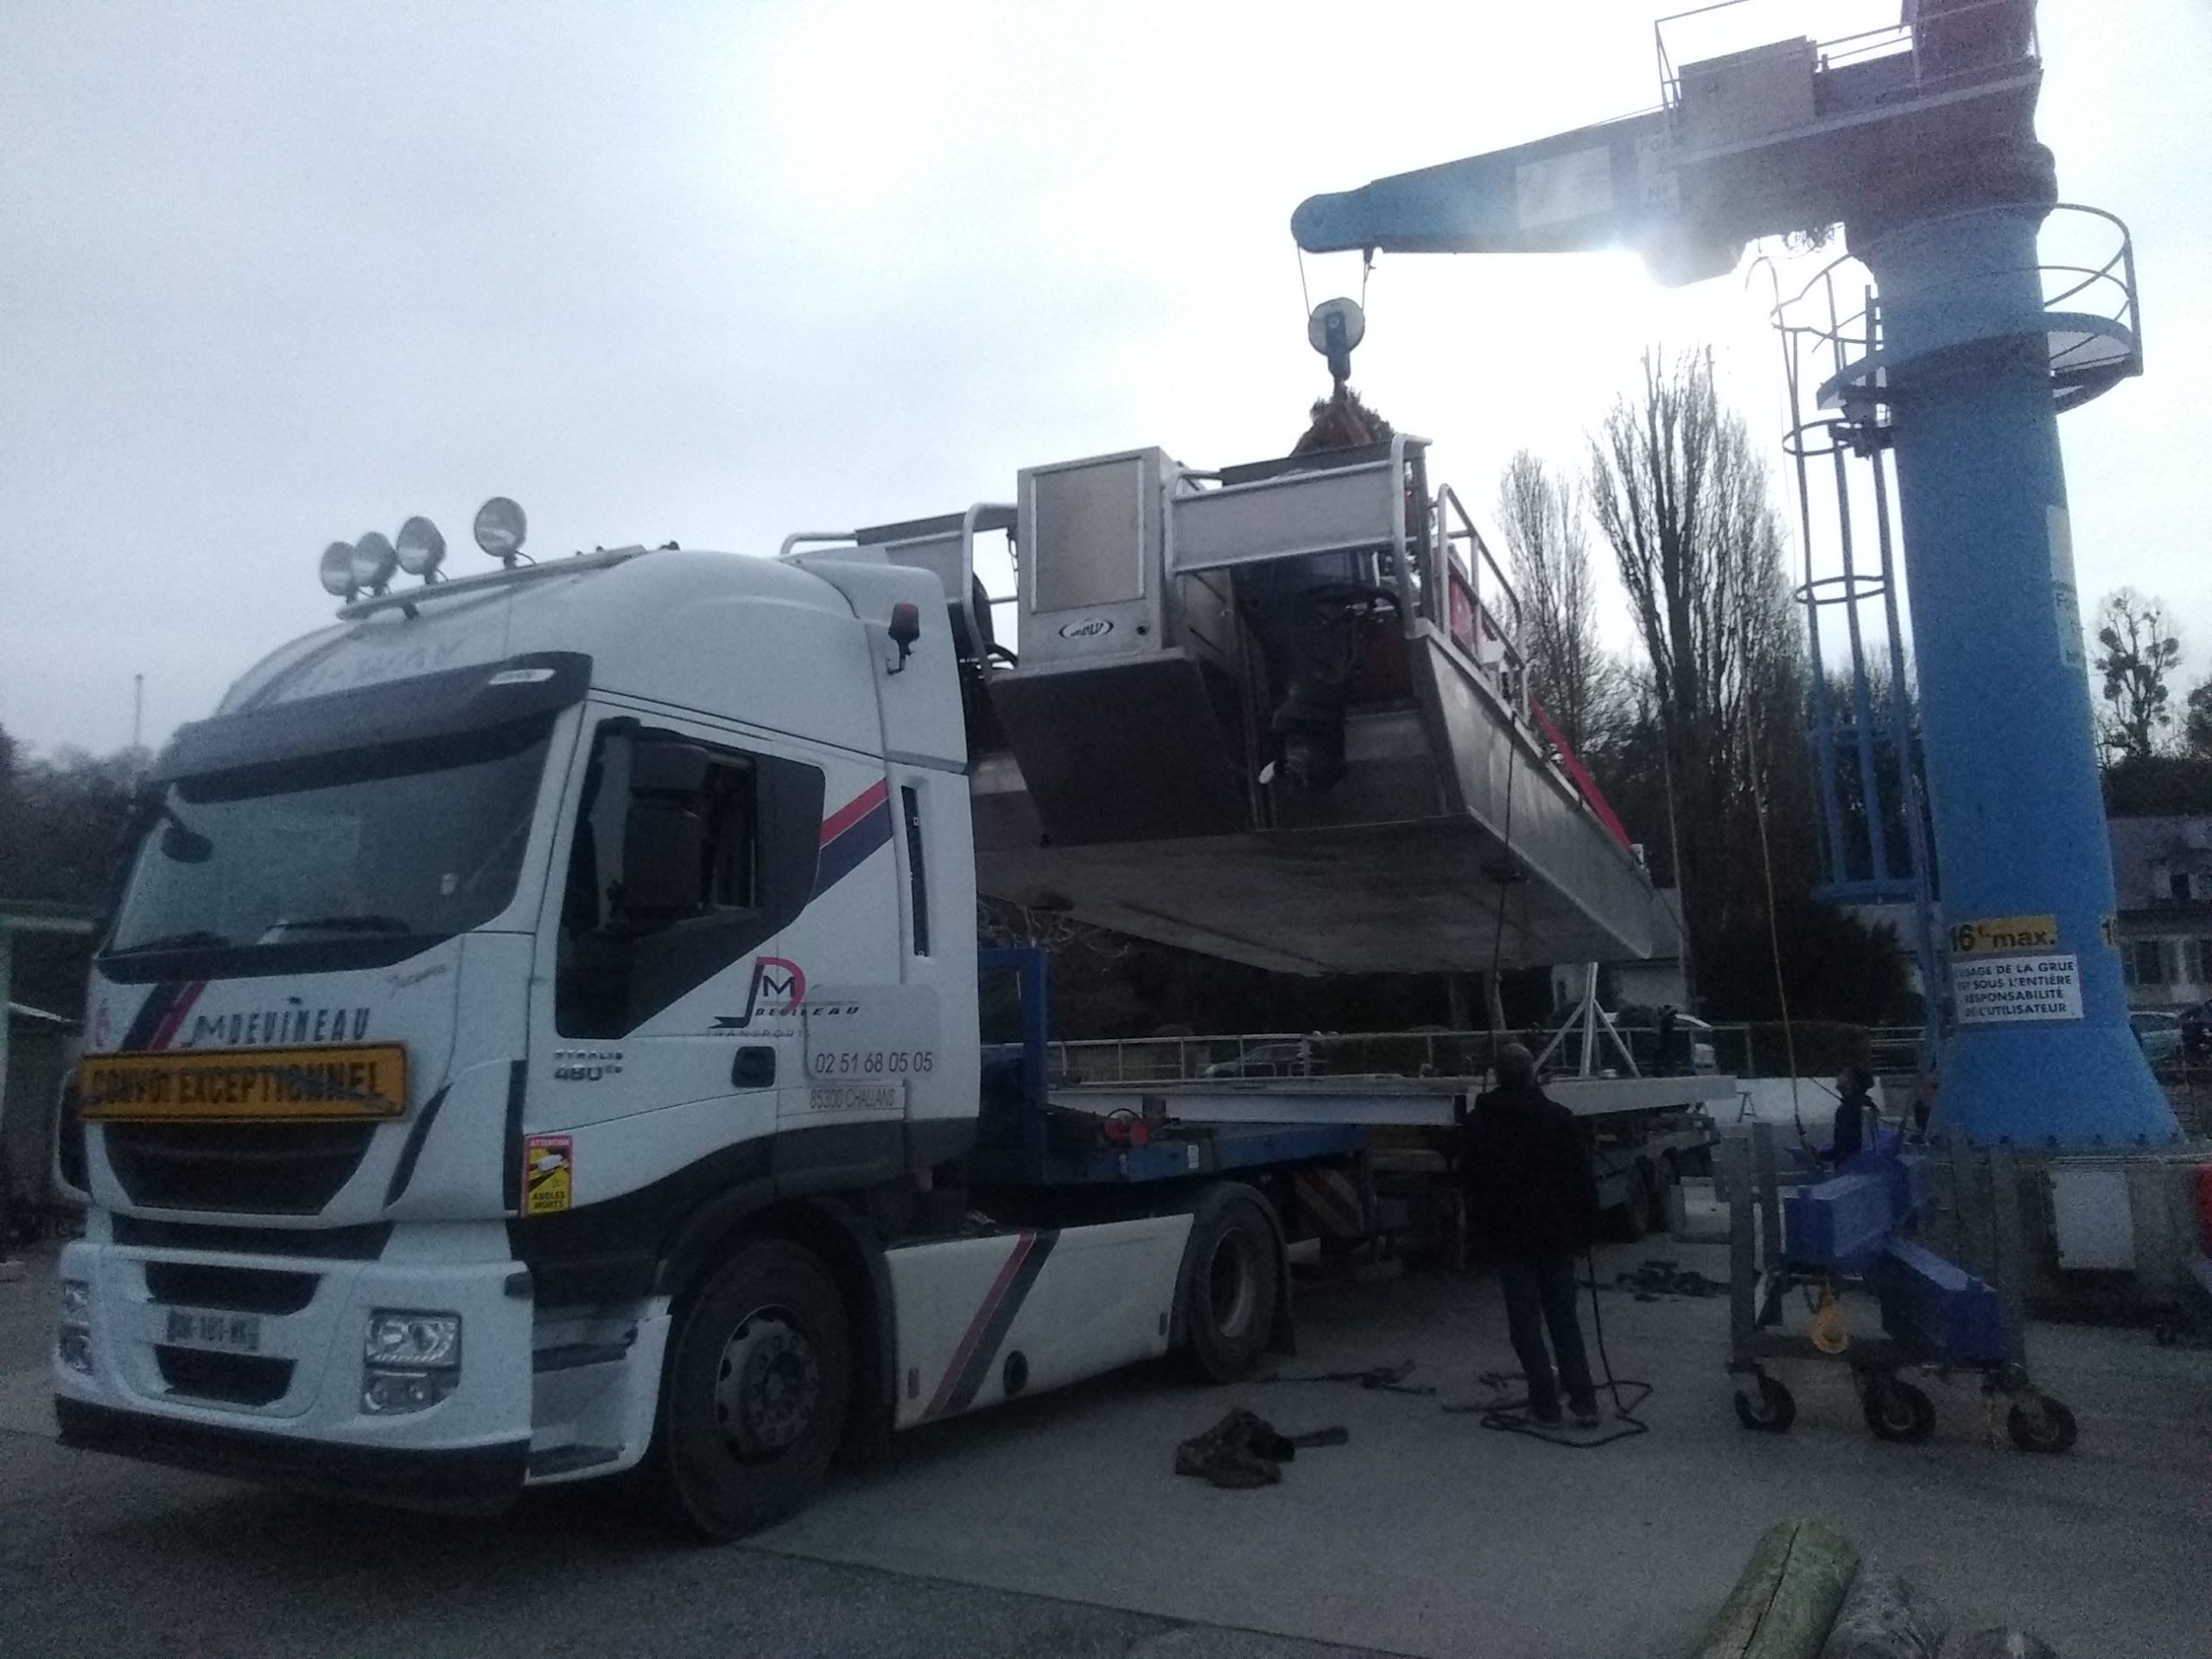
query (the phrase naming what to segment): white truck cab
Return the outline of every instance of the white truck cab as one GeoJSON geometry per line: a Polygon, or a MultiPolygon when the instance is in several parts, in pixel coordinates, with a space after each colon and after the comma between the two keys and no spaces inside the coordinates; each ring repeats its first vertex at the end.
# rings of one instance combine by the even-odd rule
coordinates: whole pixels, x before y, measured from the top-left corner
{"type": "MultiPolygon", "coordinates": [[[[976,1229],[930,1192],[975,1139],[980,1090],[974,881],[961,707],[943,599],[931,577],[855,553],[798,562],[634,549],[356,601],[340,626],[289,645],[243,677],[213,718],[183,728],[157,763],[133,862],[96,966],[63,1175],[90,1198],[86,1236],[64,1251],[56,1408],[69,1443],[451,1508],[495,1505],[525,1484],[620,1471],[655,1446],[680,1515],[709,1534],[737,1533],[801,1499],[846,1433],[922,1421],[1166,1350],[1187,1311],[1177,1300],[1192,1205],[1078,1229],[976,1229]]],[[[1249,1360],[1275,1319],[1281,1262],[1265,1211],[1231,1205],[1255,1304],[1230,1344],[1249,1360]]]]}

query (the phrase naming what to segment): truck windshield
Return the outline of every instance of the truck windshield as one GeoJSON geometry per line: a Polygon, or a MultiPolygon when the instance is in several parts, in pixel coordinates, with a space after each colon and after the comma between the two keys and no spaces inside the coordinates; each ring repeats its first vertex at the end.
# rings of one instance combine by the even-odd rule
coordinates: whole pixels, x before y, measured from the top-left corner
{"type": "Polygon", "coordinates": [[[397,958],[433,940],[477,927],[503,912],[515,892],[547,749],[550,715],[485,729],[266,764],[171,782],[149,807],[104,963],[215,952],[223,961],[200,963],[200,972],[253,972],[252,957],[276,955],[287,966],[311,943],[332,967],[397,958]]]}

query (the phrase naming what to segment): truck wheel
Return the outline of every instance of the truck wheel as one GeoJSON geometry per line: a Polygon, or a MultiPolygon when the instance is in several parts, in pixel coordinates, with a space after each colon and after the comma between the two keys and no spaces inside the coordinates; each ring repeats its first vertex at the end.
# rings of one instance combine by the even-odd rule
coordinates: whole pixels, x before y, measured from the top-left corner
{"type": "Polygon", "coordinates": [[[1626,1194],[1621,1203],[1603,1211],[1599,1217],[1600,1236],[1608,1242],[1630,1243],[1641,1241],[1646,1234],[1646,1199],[1641,1175],[1632,1168],[1625,1178],[1626,1194]]]}
{"type": "Polygon", "coordinates": [[[1664,1235],[1668,1230],[1665,1179],[1659,1166],[1648,1160],[1640,1160],[1636,1168],[1635,1179],[1636,1202],[1641,1204],[1643,1225],[1649,1235],[1664,1235]]]}
{"type": "Polygon", "coordinates": [[[1281,1266],[1275,1230],[1259,1200],[1238,1192],[1228,1192],[1213,1202],[1202,1205],[1194,1218],[1184,1292],[1188,1365],[1204,1380],[1225,1383],[1247,1371],[1266,1350],[1274,1322],[1281,1291],[1281,1266]]]}
{"type": "Polygon", "coordinates": [[[839,1445],[854,1383],[848,1315],[835,1281],[810,1253],[784,1241],[765,1240],[745,1245],[708,1280],[680,1317],[664,1378],[652,1471],[662,1497],[680,1527],[708,1541],[731,1541],[793,1512],[807,1501],[823,1478],[839,1445]]]}
{"type": "Polygon", "coordinates": [[[1672,1232],[1671,1198],[1683,1182],[1682,1161],[1675,1152],[1670,1151],[1664,1154],[1656,1166],[1658,1177],[1657,1205],[1660,1224],[1657,1231],[1672,1232]]]}

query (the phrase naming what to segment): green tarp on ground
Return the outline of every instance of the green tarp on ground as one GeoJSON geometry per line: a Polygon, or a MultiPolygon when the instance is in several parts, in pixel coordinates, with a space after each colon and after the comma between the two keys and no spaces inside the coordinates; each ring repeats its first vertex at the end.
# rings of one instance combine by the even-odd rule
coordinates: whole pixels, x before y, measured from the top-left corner
{"type": "Polygon", "coordinates": [[[1760,1540],[1745,1569],[1704,1635],[1692,1659],[1815,1659],[1837,1617],[1858,1566],[1858,1552],[1839,1532],[1820,1521],[1802,1520],[1779,1522],[1760,1540]]]}

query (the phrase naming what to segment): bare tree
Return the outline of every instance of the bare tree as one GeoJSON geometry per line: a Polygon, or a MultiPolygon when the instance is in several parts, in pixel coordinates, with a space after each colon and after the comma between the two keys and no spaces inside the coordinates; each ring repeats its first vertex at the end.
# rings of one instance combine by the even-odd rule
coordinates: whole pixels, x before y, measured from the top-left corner
{"type": "Polygon", "coordinates": [[[1594,516],[1613,553],[1649,667],[1668,783],[1680,839],[1671,861],[1683,888],[1694,948],[1709,963],[1740,912],[1764,910],[1756,803],[1786,801],[1787,862],[1778,885],[1796,891],[1801,851],[1810,853],[1803,826],[1802,658],[1783,568],[1782,529],[1768,493],[1766,472],[1741,418],[1722,408],[1707,354],[1687,354],[1667,371],[1647,353],[1640,387],[1618,397],[1591,445],[1588,485],[1594,516]]]}
{"type": "Polygon", "coordinates": [[[2180,661],[2181,646],[2163,601],[2125,587],[2106,595],[2100,605],[2096,636],[2101,651],[2092,664],[2102,677],[2102,696],[2108,706],[2100,723],[2101,741],[2115,760],[2147,758],[2158,748],[2159,734],[2172,727],[2173,720],[2169,677],[2180,661]]]}
{"type": "Polygon", "coordinates": [[[1589,553],[1585,500],[1580,485],[1525,448],[1516,453],[1501,474],[1497,513],[1519,604],[1515,620],[1518,644],[1528,658],[1532,694],[1568,743],[1580,753],[1607,735],[1624,690],[1620,669],[1599,645],[1596,626],[1597,586],[1589,553]]]}
{"type": "Polygon", "coordinates": [[[1653,672],[1662,716],[1702,749],[1679,758],[1708,762],[1728,772],[1725,754],[1763,667],[1781,656],[1795,659],[1795,626],[1782,566],[1782,534],[1767,492],[1766,473],[1741,418],[1721,410],[1707,358],[1687,355],[1667,374],[1647,354],[1640,397],[1618,398],[1592,448],[1590,486],[1596,518],[1611,546],[1653,672]]]}

